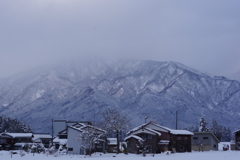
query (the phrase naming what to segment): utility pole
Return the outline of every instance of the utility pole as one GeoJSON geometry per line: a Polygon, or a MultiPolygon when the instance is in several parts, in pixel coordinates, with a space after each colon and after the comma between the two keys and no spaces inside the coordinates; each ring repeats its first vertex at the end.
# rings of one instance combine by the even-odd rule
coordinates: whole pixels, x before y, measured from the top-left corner
{"type": "Polygon", "coordinates": [[[53,145],[53,117],[52,119],[52,147],[53,145]]]}
{"type": "Polygon", "coordinates": [[[176,111],[176,129],[178,129],[178,111],[176,111]]]}

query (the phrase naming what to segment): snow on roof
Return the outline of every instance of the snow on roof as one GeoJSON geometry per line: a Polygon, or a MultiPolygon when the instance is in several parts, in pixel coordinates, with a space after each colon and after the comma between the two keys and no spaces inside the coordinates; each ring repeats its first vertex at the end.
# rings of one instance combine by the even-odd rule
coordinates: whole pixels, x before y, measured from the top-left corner
{"type": "Polygon", "coordinates": [[[58,143],[62,145],[66,145],[68,141],[67,139],[59,139],[59,137],[55,137],[57,138],[54,138],[53,143],[58,143]]]}
{"type": "Polygon", "coordinates": [[[168,140],[160,140],[158,144],[169,144],[170,141],[168,140]]]}
{"type": "Polygon", "coordinates": [[[194,132],[194,135],[201,134],[209,134],[219,143],[220,143],[219,139],[211,132],[194,132]]]}
{"type": "Polygon", "coordinates": [[[52,136],[48,134],[33,134],[34,137],[31,139],[35,140],[41,138],[52,138],[52,136]]]}
{"type": "Polygon", "coordinates": [[[137,139],[141,141],[142,141],[144,140],[140,137],[135,135],[131,135],[127,137],[123,140],[125,141],[131,138],[133,138],[137,139]]]}
{"type": "Polygon", "coordinates": [[[67,133],[67,129],[65,129],[59,132],[58,131],[58,135],[66,135],[67,133]]]}
{"type": "Polygon", "coordinates": [[[177,135],[195,135],[191,132],[186,130],[180,130],[172,129],[158,125],[159,124],[154,124],[156,125],[167,130],[172,134],[177,135]]]}
{"type": "Polygon", "coordinates": [[[148,123],[144,123],[146,124],[143,124],[139,126],[134,128],[126,133],[127,135],[130,134],[130,133],[138,130],[145,127],[148,123]]]}
{"type": "Polygon", "coordinates": [[[149,128],[144,128],[146,129],[157,134],[157,135],[161,136],[161,133],[156,131],[149,128]]]}
{"type": "Polygon", "coordinates": [[[21,147],[25,145],[25,144],[32,145],[32,143],[15,143],[14,146],[21,146],[21,147]]]}
{"type": "Polygon", "coordinates": [[[232,133],[234,133],[239,132],[240,130],[240,129],[237,130],[232,133]]]}
{"type": "Polygon", "coordinates": [[[108,145],[117,145],[117,138],[107,138],[108,142],[108,145]]]}
{"type": "Polygon", "coordinates": [[[80,125],[68,126],[68,127],[81,131],[85,130],[84,129],[89,127],[90,128],[97,130],[101,132],[108,133],[106,131],[91,125],[86,125],[81,123],[77,123],[80,125]]]}
{"type": "MultiPolygon", "coordinates": [[[[160,128],[162,128],[168,131],[172,134],[177,135],[195,135],[191,132],[186,130],[176,130],[161,126],[154,122],[150,121],[149,123],[146,123],[139,126],[133,129],[128,132],[127,131],[127,135],[131,134],[131,133],[136,131],[142,128],[146,129],[148,128],[144,128],[149,124],[152,124],[160,128]]],[[[152,129],[150,130],[157,132],[155,133],[160,133],[152,129]]],[[[149,127],[148,129],[150,129],[149,127]]],[[[161,136],[161,133],[160,134],[161,136]]]]}
{"type": "Polygon", "coordinates": [[[195,135],[191,132],[186,130],[176,130],[170,129],[170,133],[174,134],[175,135],[195,135]]]}
{"type": "Polygon", "coordinates": [[[33,135],[33,133],[2,133],[3,136],[5,134],[10,136],[14,138],[19,137],[32,137],[33,135]]]}
{"type": "Polygon", "coordinates": [[[141,126],[135,128],[131,130],[127,133],[127,135],[133,132],[137,131],[141,129],[144,129],[154,133],[160,136],[161,136],[161,133],[152,129],[148,128],[145,128],[145,125],[141,125],[141,126]]]}

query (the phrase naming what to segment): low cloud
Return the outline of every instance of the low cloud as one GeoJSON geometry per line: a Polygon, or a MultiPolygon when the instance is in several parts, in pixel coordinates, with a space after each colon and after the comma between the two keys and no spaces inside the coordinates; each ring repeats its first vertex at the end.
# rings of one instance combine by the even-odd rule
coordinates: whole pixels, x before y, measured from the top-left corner
{"type": "Polygon", "coordinates": [[[189,0],[181,1],[153,0],[149,1],[137,0],[130,1],[126,0],[117,1],[107,0],[100,1],[96,0],[59,0],[11,1],[4,0],[0,2],[0,19],[1,23],[0,40],[0,67],[1,77],[5,77],[9,75],[41,65],[54,63],[73,56],[88,57],[97,57],[134,59],[150,59],[160,61],[176,61],[212,75],[223,75],[231,77],[232,74],[240,71],[240,50],[239,46],[240,38],[240,21],[239,23],[240,12],[238,8],[240,2],[235,0],[225,1],[221,0],[215,1],[193,1],[189,0]]]}

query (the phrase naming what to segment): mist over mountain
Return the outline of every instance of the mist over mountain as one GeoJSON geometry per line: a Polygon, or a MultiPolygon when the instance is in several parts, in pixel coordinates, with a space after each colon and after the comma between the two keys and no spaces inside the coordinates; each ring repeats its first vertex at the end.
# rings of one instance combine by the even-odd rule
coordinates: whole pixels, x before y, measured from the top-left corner
{"type": "Polygon", "coordinates": [[[175,114],[178,110],[178,125],[180,129],[186,127],[197,124],[201,116],[205,117],[208,122],[213,118],[217,120],[219,124],[228,126],[233,130],[239,127],[240,119],[240,81],[232,80],[218,76],[213,77],[179,63],[175,62],[141,61],[79,61],[75,61],[53,66],[49,66],[26,72],[6,78],[0,80],[0,114],[20,119],[27,123],[31,124],[32,129],[36,132],[51,132],[51,119],[61,119],[97,122],[101,120],[101,113],[108,108],[119,108],[124,112],[129,114],[132,119],[131,123],[133,127],[144,122],[144,117],[148,116],[150,120],[155,121],[162,125],[173,128],[175,127],[175,114]]]}

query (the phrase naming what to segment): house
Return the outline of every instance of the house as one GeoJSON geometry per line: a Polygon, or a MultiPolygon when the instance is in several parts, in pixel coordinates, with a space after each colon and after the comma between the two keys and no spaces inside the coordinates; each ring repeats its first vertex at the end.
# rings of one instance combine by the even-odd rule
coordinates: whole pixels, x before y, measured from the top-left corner
{"type": "Polygon", "coordinates": [[[39,143],[43,144],[45,148],[48,148],[50,145],[52,140],[52,136],[48,133],[34,133],[33,136],[32,140],[34,144],[35,143],[39,143]]]}
{"type": "Polygon", "coordinates": [[[220,142],[216,136],[211,132],[194,132],[194,136],[192,136],[192,150],[197,151],[203,151],[218,150],[218,143],[220,143],[220,142]]]}
{"type": "MultiPolygon", "coordinates": [[[[233,133],[235,137],[235,147],[233,147],[237,150],[240,150],[240,129],[234,132],[233,133]]],[[[233,144],[233,146],[234,146],[234,145],[233,144]]]]}
{"type": "Polygon", "coordinates": [[[55,137],[59,134],[58,133],[66,129],[68,127],[66,126],[71,126],[77,123],[80,123],[88,125],[92,125],[92,123],[88,121],[83,121],[77,122],[79,121],[74,121],[58,120],[53,120],[53,137],[55,137]]]}
{"type": "Polygon", "coordinates": [[[148,153],[158,153],[159,151],[158,143],[160,140],[161,133],[146,127],[142,125],[142,126],[132,132],[131,133],[131,134],[123,140],[127,142],[128,150],[129,153],[137,153],[142,152],[144,147],[146,146],[146,149],[148,153]]]}
{"type": "Polygon", "coordinates": [[[2,136],[0,133],[0,150],[10,150],[11,144],[12,142],[11,137],[7,136],[2,136]]]}
{"type": "Polygon", "coordinates": [[[5,133],[1,133],[0,138],[0,144],[4,150],[17,150],[22,149],[22,145],[28,143],[32,143],[33,133],[11,133],[3,132],[5,133]]]}
{"type": "MultiPolygon", "coordinates": [[[[85,154],[89,151],[87,149],[82,147],[81,141],[77,140],[77,135],[87,130],[94,130],[95,134],[97,135],[104,134],[102,133],[106,134],[106,131],[102,130],[99,128],[92,126],[92,123],[88,121],[76,122],[78,121],[55,120],[53,122],[53,134],[55,138],[54,137],[53,142],[55,145],[55,149],[67,148],[69,154],[85,154]]],[[[95,145],[94,151],[99,152],[105,152],[107,149],[107,144],[106,142],[107,140],[105,136],[102,140],[102,141],[95,145]]]]}
{"type": "Polygon", "coordinates": [[[146,123],[142,125],[131,130],[127,133],[128,137],[124,138],[127,143],[128,151],[131,153],[135,153],[140,152],[142,151],[141,147],[146,148],[146,152],[151,153],[158,153],[163,152],[169,150],[169,151],[184,152],[191,152],[191,137],[193,133],[186,130],[176,130],[165,127],[159,125],[155,122],[150,121],[149,123],[146,123]]]}
{"type": "Polygon", "coordinates": [[[92,149],[96,152],[105,152],[106,148],[106,137],[100,135],[106,135],[106,131],[103,130],[99,128],[95,127],[91,125],[87,125],[80,123],[79,123],[72,126],[68,126],[67,129],[67,136],[68,142],[67,140],[68,153],[73,154],[80,154],[84,155],[88,153],[88,148],[85,148],[84,141],[83,143],[80,139],[82,138],[77,138],[77,136],[84,132],[85,133],[91,133],[91,135],[89,136],[100,137],[98,141],[93,143],[95,143],[95,148],[92,149]]]}
{"type": "Polygon", "coordinates": [[[53,144],[55,145],[55,149],[59,149],[59,147],[62,148],[67,148],[68,137],[67,128],[69,126],[73,126],[78,124],[79,123],[87,125],[91,125],[93,124],[89,121],[80,121],[82,122],[74,121],[58,120],[53,120],[53,144]]]}
{"type": "Polygon", "coordinates": [[[55,149],[59,149],[59,147],[64,148],[68,147],[67,146],[67,140],[68,142],[67,137],[67,129],[65,129],[60,132],[58,134],[53,140],[53,144],[55,145],[55,149]]]}

